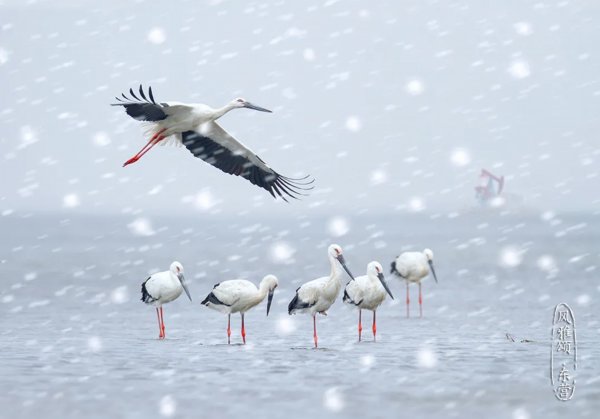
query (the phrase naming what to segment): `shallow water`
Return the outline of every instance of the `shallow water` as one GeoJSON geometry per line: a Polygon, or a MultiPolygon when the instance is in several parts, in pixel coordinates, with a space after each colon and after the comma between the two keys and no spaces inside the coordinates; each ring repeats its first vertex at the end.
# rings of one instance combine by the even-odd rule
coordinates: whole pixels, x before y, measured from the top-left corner
{"type": "Polygon", "coordinates": [[[326,217],[307,220],[237,220],[212,215],[208,224],[192,219],[151,218],[153,234],[145,237],[127,227],[133,218],[80,217],[67,219],[48,215],[0,217],[2,285],[0,300],[2,362],[0,366],[1,417],[114,417],[143,418],[160,416],[218,418],[252,414],[258,418],[337,417],[347,415],[375,418],[448,416],[462,418],[595,417],[600,407],[600,328],[598,306],[600,288],[597,276],[600,223],[594,215],[569,215],[550,217],[472,213],[447,216],[365,216],[348,218],[349,233],[332,239],[326,217]],[[370,314],[363,314],[363,343],[357,343],[357,312],[338,301],[318,323],[320,350],[312,349],[312,322],[307,315],[288,316],[285,309],[299,283],[328,273],[325,247],[334,240],[343,246],[350,270],[361,276],[369,260],[378,259],[386,267],[401,250],[433,248],[439,283],[424,281],[424,318],[418,318],[416,286],[412,289],[411,318],[405,318],[404,285],[388,275],[396,300],[387,300],[378,312],[378,343],[371,343],[370,314]],[[239,345],[239,316],[232,317],[232,345],[226,345],[226,317],[199,305],[202,299],[218,281],[242,277],[258,282],[266,272],[276,274],[280,281],[268,319],[264,303],[246,315],[248,345],[239,345]],[[576,391],[572,400],[563,404],[555,399],[550,382],[550,331],[554,306],[565,301],[575,312],[579,354],[576,391]],[[139,302],[139,286],[149,271],[165,269],[174,258],[183,262],[194,302],[183,297],[165,307],[166,341],[158,341],[155,311],[139,302]],[[510,343],[505,333],[513,334],[518,340],[510,343]]]}

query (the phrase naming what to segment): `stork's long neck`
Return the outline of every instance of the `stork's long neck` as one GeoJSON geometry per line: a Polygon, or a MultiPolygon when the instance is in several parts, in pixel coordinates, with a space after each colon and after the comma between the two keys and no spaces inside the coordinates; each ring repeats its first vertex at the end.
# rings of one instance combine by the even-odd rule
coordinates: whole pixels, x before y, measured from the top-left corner
{"type": "Polygon", "coordinates": [[[260,285],[259,283],[258,293],[256,294],[256,298],[259,303],[264,300],[264,299],[267,295],[269,291],[269,289],[267,283],[263,281],[261,281],[260,285]]]}
{"type": "Polygon", "coordinates": [[[216,109],[213,113],[213,119],[215,120],[221,117],[236,107],[232,104],[230,103],[218,109],[216,109]]]}
{"type": "Polygon", "coordinates": [[[329,281],[330,283],[335,282],[340,280],[341,273],[341,269],[339,265],[339,263],[335,257],[329,256],[331,267],[330,279],[329,281]]]}

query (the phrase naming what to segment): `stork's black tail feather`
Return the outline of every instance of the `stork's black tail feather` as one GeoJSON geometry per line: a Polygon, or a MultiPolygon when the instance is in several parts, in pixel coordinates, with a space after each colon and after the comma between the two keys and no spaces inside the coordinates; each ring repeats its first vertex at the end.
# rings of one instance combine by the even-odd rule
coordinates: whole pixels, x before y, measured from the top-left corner
{"type": "Polygon", "coordinates": [[[147,281],[151,278],[149,276],[141,285],[141,291],[142,295],[141,300],[142,301],[147,304],[156,301],[156,298],[152,297],[147,290],[146,285],[147,281]]]}
{"type": "Polygon", "coordinates": [[[288,313],[289,315],[293,314],[293,311],[298,310],[304,309],[310,307],[310,304],[303,302],[300,301],[298,297],[298,293],[299,287],[294,297],[290,302],[288,306],[288,313]]]}
{"type": "MultiPolygon", "coordinates": [[[[201,303],[203,305],[207,305],[207,307],[209,303],[215,305],[221,305],[230,306],[219,300],[213,292],[210,292],[207,296],[201,303]]],[[[214,285],[213,289],[214,289],[221,284],[219,283],[218,283],[214,285]]]]}

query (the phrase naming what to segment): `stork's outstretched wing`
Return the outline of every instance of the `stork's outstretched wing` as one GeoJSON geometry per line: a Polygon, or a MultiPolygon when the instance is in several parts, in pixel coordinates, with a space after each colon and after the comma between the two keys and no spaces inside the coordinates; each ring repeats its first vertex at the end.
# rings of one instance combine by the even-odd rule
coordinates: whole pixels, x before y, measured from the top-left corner
{"type": "Polygon", "coordinates": [[[121,103],[117,103],[111,104],[111,106],[123,106],[129,116],[139,121],[145,121],[154,122],[166,119],[168,115],[164,110],[170,106],[166,103],[157,103],[154,99],[151,87],[148,90],[148,98],[145,94],[142,85],[139,86],[139,94],[142,99],[138,98],[132,89],[128,90],[132,98],[127,97],[125,94],[121,94],[122,98],[116,97],[114,98],[121,103]]]}
{"type": "Polygon", "coordinates": [[[187,131],[182,133],[182,143],[194,155],[226,173],[242,177],[254,184],[266,190],[274,197],[278,196],[287,201],[286,197],[296,198],[300,195],[304,195],[303,191],[312,190],[312,181],[308,176],[298,179],[289,178],[281,175],[272,169],[254,153],[229,134],[215,122],[208,122],[203,124],[195,131],[187,131]]]}

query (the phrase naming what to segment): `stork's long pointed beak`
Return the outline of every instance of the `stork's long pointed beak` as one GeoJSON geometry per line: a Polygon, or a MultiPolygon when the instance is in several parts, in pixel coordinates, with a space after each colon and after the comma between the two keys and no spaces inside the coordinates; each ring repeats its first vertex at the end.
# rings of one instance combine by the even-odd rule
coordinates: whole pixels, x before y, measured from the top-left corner
{"type": "Polygon", "coordinates": [[[378,274],[378,278],[385,289],[386,291],[393,300],[394,298],[391,291],[388,286],[385,280],[383,273],[379,272],[378,274]]]}
{"type": "Polygon", "coordinates": [[[185,282],[185,278],[183,274],[181,273],[180,273],[177,275],[184,290],[190,301],[192,301],[192,299],[189,291],[185,282]]]}
{"type": "Polygon", "coordinates": [[[352,273],[350,272],[345,263],[345,259],[342,254],[341,254],[337,256],[337,259],[343,268],[352,279],[352,280],[356,280],[355,279],[352,273]]]}
{"type": "Polygon", "coordinates": [[[270,309],[272,302],[272,301],[274,294],[274,289],[272,290],[270,290],[268,295],[267,310],[267,316],[269,315],[270,309]]]}
{"type": "Polygon", "coordinates": [[[249,102],[245,102],[244,105],[245,108],[247,108],[259,111],[264,112],[272,113],[272,111],[267,109],[253,104],[249,102]]]}
{"type": "Polygon", "coordinates": [[[430,260],[429,259],[428,263],[431,269],[431,271],[436,282],[437,284],[438,282],[438,281],[435,270],[433,264],[434,263],[430,260]]]}

